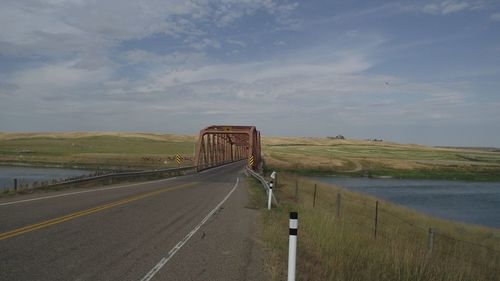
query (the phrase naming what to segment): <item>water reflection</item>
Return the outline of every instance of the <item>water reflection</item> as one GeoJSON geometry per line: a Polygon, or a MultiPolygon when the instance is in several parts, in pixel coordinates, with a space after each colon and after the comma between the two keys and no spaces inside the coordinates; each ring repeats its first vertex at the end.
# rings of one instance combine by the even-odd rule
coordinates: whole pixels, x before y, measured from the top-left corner
{"type": "Polygon", "coordinates": [[[34,182],[49,181],[56,179],[64,179],[70,177],[75,177],[92,173],[91,171],[71,169],[53,168],[24,167],[14,167],[0,166],[0,191],[11,188],[13,187],[14,179],[18,179],[19,184],[30,184],[34,182]]]}
{"type": "Polygon", "coordinates": [[[328,177],[313,177],[313,179],[326,183],[338,185],[350,190],[369,194],[434,216],[457,221],[493,227],[500,228],[500,183],[488,182],[473,182],[429,180],[385,179],[328,177]]]}

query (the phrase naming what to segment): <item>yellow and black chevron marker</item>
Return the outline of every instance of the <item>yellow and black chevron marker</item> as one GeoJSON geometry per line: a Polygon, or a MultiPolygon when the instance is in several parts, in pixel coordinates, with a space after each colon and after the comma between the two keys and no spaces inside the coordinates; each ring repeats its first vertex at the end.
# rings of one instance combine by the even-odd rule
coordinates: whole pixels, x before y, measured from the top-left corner
{"type": "Polygon", "coordinates": [[[182,161],[182,159],[180,155],[178,153],[175,158],[178,165],[179,167],[182,161]]]}
{"type": "Polygon", "coordinates": [[[251,167],[253,166],[254,162],[254,156],[252,155],[251,154],[248,160],[248,166],[251,167]]]}

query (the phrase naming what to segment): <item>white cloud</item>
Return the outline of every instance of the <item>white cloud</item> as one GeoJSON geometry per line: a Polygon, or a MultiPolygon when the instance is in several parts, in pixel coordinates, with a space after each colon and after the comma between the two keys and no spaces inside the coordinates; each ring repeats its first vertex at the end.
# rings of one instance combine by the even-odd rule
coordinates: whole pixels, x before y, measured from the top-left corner
{"type": "Polygon", "coordinates": [[[494,21],[500,21],[500,11],[499,13],[495,13],[490,16],[490,19],[494,21]]]}
{"type": "Polygon", "coordinates": [[[244,42],[239,40],[227,39],[226,38],[226,43],[239,46],[244,47],[245,47],[248,45],[244,42]]]}
{"type": "MultiPolygon", "coordinates": [[[[424,103],[425,110],[433,110],[443,101],[456,100],[458,105],[461,100],[460,93],[449,90],[439,85],[413,84],[392,76],[380,76],[366,73],[375,63],[370,56],[371,52],[385,42],[380,36],[356,34],[355,46],[334,47],[330,44],[305,51],[296,52],[262,61],[242,63],[217,63],[206,61],[203,52],[172,53],[163,55],[138,49],[126,52],[119,58],[129,65],[144,65],[141,78],[116,78],[116,70],[122,68],[105,62],[105,58],[97,60],[89,66],[90,59],[58,62],[18,72],[9,80],[14,82],[18,99],[21,95],[37,104],[37,108],[50,112],[50,108],[55,107],[88,115],[119,114],[137,107],[143,109],[145,115],[151,116],[160,112],[171,114],[215,115],[225,113],[243,115],[247,114],[286,115],[291,111],[303,114],[313,111],[320,112],[334,112],[347,120],[370,122],[370,116],[402,116],[407,114],[420,118],[412,112],[412,105],[401,106],[401,102],[395,102],[402,94],[417,97],[424,103]],[[390,102],[380,103],[376,95],[385,95],[390,102]],[[362,112],[354,113],[353,108],[362,112]]],[[[10,99],[3,104],[12,104],[16,99],[10,99]]],[[[207,47],[213,42],[201,41],[207,44],[199,47],[207,47]]]]}
{"type": "Polygon", "coordinates": [[[475,10],[480,8],[484,5],[483,1],[473,0],[474,1],[454,0],[441,0],[439,1],[435,1],[431,3],[425,4],[422,9],[423,12],[431,14],[438,14],[445,15],[449,14],[456,13],[467,10],[475,10]]]}
{"type": "Polygon", "coordinates": [[[221,45],[220,44],[217,40],[207,38],[203,38],[203,39],[197,41],[189,44],[189,46],[193,48],[198,50],[202,50],[208,48],[220,48],[221,45]]]}
{"type": "MultiPolygon", "coordinates": [[[[75,91],[79,93],[83,91],[93,89],[92,85],[97,85],[111,78],[113,70],[105,67],[94,69],[87,69],[78,67],[79,61],[70,61],[61,63],[45,65],[22,71],[11,74],[11,81],[18,87],[16,94],[33,97],[34,101],[41,97],[49,96],[54,97],[60,96],[75,95],[75,91]]],[[[77,97],[78,100],[83,97],[77,97]]]]}
{"type": "Polygon", "coordinates": [[[221,0],[215,1],[195,0],[191,1],[177,0],[169,0],[165,1],[155,0],[136,1],[131,0],[91,1],[43,1],[30,0],[26,1],[2,1],[0,12],[0,54],[16,56],[70,54],[77,52],[95,51],[97,49],[106,50],[124,40],[137,40],[156,34],[165,34],[173,36],[186,35],[195,37],[197,42],[193,43],[197,48],[207,46],[216,47],[219,43],[212,38],[207,38],[204,30],[226,25],[241,17],[246,16],[261,10],[275,17],[278,23],[278,18],[287,16],[291,9],[285,4],[277,4],[271,0],[237,0],[231,1],[221,0]]]}
{"type": "Polygon", "coordinates": [[[146,51],[141,49],[135,49],[126,52],[123,54],[123,58],[127,63],[132,64],[141,64],[160,65],[164,65],[177,66],[182,65],[187,66],[200,63],[204,60],[205,56],[204,52],[175,52],[163,55],[146,51]]]}

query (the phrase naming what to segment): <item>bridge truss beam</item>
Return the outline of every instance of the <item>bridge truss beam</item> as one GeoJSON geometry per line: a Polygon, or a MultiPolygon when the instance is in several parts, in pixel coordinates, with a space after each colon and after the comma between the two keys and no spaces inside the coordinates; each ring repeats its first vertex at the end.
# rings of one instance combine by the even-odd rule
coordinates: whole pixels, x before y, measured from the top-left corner
{"type": "Polygon", "coordinates": [[[261,160],[261,149],[260,132],[253,126],[231,126],[216,125],[201,129],[196,147],[195,162],[198,171],[228,163],[245,159],[252,160],[248,162],[249,167],[255,170],[259,167],[261,160]]]}

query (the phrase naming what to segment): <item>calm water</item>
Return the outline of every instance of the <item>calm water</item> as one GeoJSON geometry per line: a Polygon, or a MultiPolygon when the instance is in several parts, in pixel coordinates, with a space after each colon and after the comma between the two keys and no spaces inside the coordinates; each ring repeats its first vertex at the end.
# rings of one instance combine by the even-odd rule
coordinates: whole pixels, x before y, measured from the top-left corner
{"type": "Polygon", "coordinates": [[[480,182],[472,182],[429,180],[376,179],[368,178],[317,177],[313,179],[326,183],[338,185],[350,190],[369,194],[434,216],[457,221],[487,226],[491,227],[500,228],[500,183],[480,182]]]}
{"type": "Polygon", "coordinates": [[[0,166],[0,191],[6,188],[12,188],[14,178],[17,178],[19,183],[31,183],[37,181],[45,181],[55,179],[62,179],[70,177],[74,177],[83,175],[87,175],[91,173],[91,171],[79,170],[72,169],[50,168],[24,167],[14,167],[0,166]]]}

